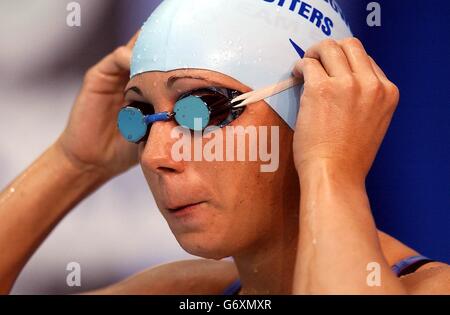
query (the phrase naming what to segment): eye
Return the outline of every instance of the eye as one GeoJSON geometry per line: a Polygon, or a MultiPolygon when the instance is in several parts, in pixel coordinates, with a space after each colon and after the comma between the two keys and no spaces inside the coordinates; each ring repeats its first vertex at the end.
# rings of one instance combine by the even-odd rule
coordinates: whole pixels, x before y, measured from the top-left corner
{"type": "Polygon", "coordinates": [[[227,98],[229,94],[228,89],[224,88],[214,87],[204,87],[206,88],[202,88],[194,90],[189,91],[181,95],[178,100],[180,100],[187,97],[191,95],[200,96],[215,96],[219,94],[227,98]]]}
{"type": "Polygon", "coordinates": [[[141,102],[133,102],[126,106],[128,106],[133,107],[138,109],[145,115],[151,115],[155,114],[155,110],[152,104],[141,102]]]}
{"type": "Polygon", "coordinates": [[[229,110],[219,111],[211,115],[211,119],[210,124],[212,126],[216,126],[223,127],[230,124],[231,123],[235,120],[240,117],[245,110],[245,106],[244,107],[235,109],[231,108],[227,109],[229,110]]]}
{"type": "Polygon", "coordinates": [[[229,103],[232,99],[240,94],[240,92],[223,88],[218,88],[214,87],[212,88],[208,88],[197,90],[191,93],[191,95],[199,96],[208,104],[210,112],[210,119],[209,126],[214,126],[223,127],[229,124],[239,117],[243,112],[246,108],[240,108],[234,109],[229,103]]]}

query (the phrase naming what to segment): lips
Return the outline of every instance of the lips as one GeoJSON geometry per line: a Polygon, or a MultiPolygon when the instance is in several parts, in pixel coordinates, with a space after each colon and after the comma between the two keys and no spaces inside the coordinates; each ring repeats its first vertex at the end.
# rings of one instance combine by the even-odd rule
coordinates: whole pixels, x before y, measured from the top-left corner
{"type": "Polygon", "coordinates": [[[211,199],[211,194],[207,186],[202,184],[202,179],[197,178],[191,179],[184,177],[182,178],[178,176],[162,176],[159,180],[159,192],[157,195],[160,207],[169,213],[180,215],[185,212],[190,212],[201,207],[203,203],[209,202],[211,199]]]}
{"type": "Polygon", "coordinates": [[[178,206],[168,207],[167,209],[171,212],[176,212],[199,205],[204,202],[202,201],[200,202],[192,203],[188,203],[178,206]]]}

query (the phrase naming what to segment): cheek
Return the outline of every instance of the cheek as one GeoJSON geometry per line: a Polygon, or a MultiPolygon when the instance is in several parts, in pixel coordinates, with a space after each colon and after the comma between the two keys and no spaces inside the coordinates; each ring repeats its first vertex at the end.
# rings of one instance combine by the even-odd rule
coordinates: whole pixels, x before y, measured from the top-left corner
{"type": "MultiPolygon", "coordinates": [[[[282,186],[286,175],[295,174],[292,159],[292,142],[293,132],[264,101],[248,107],[243,115],[231,125],[235,127],[239,125],[245,128],[256,122],[258,123],[255,127],[263,126],[268,128],[267,135],[267,153],[273,151],[275,146],[278,153],[278,158],[271,156],[271,162],[255,161],[238,162],[236,154],[237,150],[237,138],[234,139],[235,146],[234,150],[235,154],[235,161],[231,161],[204,163],[204,167],[198,170],[202,175],[209,176],[207,180],[212,185],[219,196],[223,207],[233,213],[256,209],[267,209],[273,206],[280,197],[282,186]],[[261,166],[273,162],[272,159],[278,159],[279,167],[275,168],[273,172],[266,173],[261,171],[261,166]],[[278,127],[279,135],[272,140],[270,127],[278,127]]],[[[249,156],[249,145],[246,141],[246,160],[249,156]]],[[[227,145],[224,137],[224,149],[227,145]]],[[[259,154],[259,142],[256,150],[259,154]]]]}
{"type": "Polygon", "coordinates": [[[264,204],[267,203],[270,192],[266,190],[271,181],[264,178],[260,170],[260,164],[256,162],[224,162],[215,167],[208,180],[214,186],[215,200],[220,214],[225,221],[232,222],[236,226],[242,225],[245,221],[247,224],[259,215],[258,211],[263,211],[264,204]]]}
{"type": "Polygon", "coordinates": [[[162,209],[159,201],[161,200],[163,195],[161,191],[161,186],[159,183],[158,177],[153,173],[148,171],[141,165],[142,171],[143,169],[144,176],[146,180],[151,193],[154,198],[156,205],[157,203],[158,209],[162,209]]]}
{"type": "Polygon", "coordinates": [[[141,163],[141,167],[142,167],[141,158],[142,160],[142,156],[144,152],[146,144],[146,142],[143,142],[138,144],[138,158],[140,163],[141,163]]]}
{"type": "Polygon", "coordinates": [[[223,200],[221,211],[219,211],[215,221],[211,222],[211,227],[210,232],[223,240],[227,240],[227,244],[233,245],[233,250],[240,248],[244,248],[270,234],[276,220],[275,216],[281,216],[278,210],[280,209],[280,197],[274,186],[275,182],[274,174],[262,174],[259,170],[259,164],[248,163],[244,163],[239,165],[230,165],[230,170],[224,174],[225,180],[221,182],[220,195],[220,200],[223,200]]]}
{"type": "Polygon", "coordinates": [[[144,146],[145,145],[140,145],[139,154],[140,166],[144,176],[146,180],[150,190],[158,206],[159,206],[158,201],[159,199],[160,201],[161,192],[160,188],[161,188],[157,175],[145,166],[145,163],[142,163],[141,159],[144,146]]]}

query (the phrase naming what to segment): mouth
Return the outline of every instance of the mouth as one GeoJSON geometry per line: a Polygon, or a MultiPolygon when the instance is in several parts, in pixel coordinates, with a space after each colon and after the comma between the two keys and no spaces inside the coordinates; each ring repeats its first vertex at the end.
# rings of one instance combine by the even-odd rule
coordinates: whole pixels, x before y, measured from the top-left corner
{"type": "Polygon", "coordinates": [[[175,216],[176,217],[181,217],[190,214],[194,211],[198,209],[200,206],[200,205],[204,203],[204,201],[196,203],[188,204],[171,208],[168,208],[169,213],[175,216]]]}

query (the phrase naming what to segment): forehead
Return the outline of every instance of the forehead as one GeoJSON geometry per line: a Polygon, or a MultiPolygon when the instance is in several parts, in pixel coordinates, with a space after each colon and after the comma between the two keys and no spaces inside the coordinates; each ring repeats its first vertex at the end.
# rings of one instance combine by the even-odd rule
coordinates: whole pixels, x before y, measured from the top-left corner
{"type": "Polygon", "coordinates": [[[164,86],[169,89],[174,89],[179,85],[207,85],[235,89],[244,92],[250,91],[250,88],[233,78],[219,72],[209,70],[197,69],[179,69],[165,72],[157,71],[146,72],[135,76],[130,80],[126,87],[126,90],[133,86],[136,86],[152,84],[154,86],[164,86]]]}

